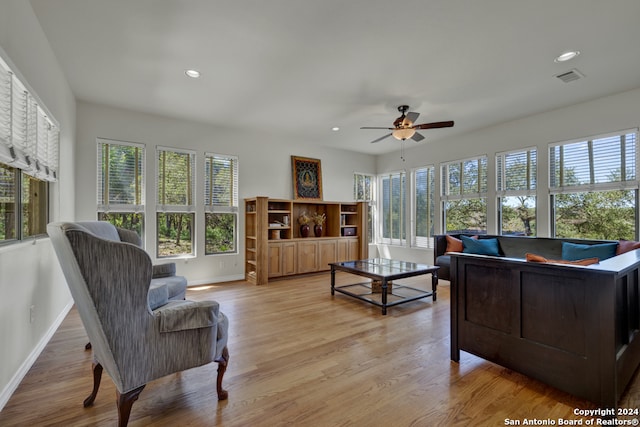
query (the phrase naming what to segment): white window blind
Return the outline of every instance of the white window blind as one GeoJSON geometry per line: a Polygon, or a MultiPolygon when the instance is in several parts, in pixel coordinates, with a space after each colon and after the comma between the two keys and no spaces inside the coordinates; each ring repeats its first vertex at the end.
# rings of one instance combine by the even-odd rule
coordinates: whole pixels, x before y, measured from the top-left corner
{"type": "Polygon", "coordinates": [[[414,221],[415,225],[413,239],[413,245],[417,247],[429,248],[433,246],[433,236],[435,213],[435,166],[428,166],[415,169],[413,172],[414,178],[414,221]]]}
{"type": "Polygon", "coordinates": [[[195,211],[194,189],[195,185],[195,152],[192,151],[158,147],[156,161],[157,159],[156,189],[157,187],[157,211],[162,212],[191,212],[195,211]]]}
{"type": "Polygon", "coordinates": [[[476,158],[444,163],[441,166],[442,192],[443,199],[458,199],[475,198],[485,196],[487,191],[487,157],[484,156],[476,158]]]}
{"type": "Polygon", "coordinates": [[[50,181],[56,181],[58,170],[59,130],[57,125],[48,115],[33,93],[28,88],[24,82],[20,81],[5,62],[0,59],[0,161],[37,178],[50,181]]]}
{"type": "Polygon", "coordinates": [[[636,165],[638,129],[633,129],[594,137],[586,139],[553,144],[549,145],[550,189],[552,193],[561,193],[565,188],[569,191],[586,191],[594,189],[612,189],[637,187],[636,165]]]}
{"type": "Polygon", "coordinates": [[[205,153],[205,186],[204,190],[205,202],[205,210],[208,212],[237,212],[238,208],[238,158],[234,156],[229,156],[210,153],[205,153]]]}
{"type": "Polygon", "coordinates": [[[499,153],[496,155],[497,189],[499,195],[516,195],[535,196],[537,180],[537,151],[535,147],[523,150],[499,153]]]}
{"type": "Polygon", "coordinates": [[[98,174],[97,203],[99,212],[144,212],[144,164],[145,146],[141,144],[103,139],[98,139],[97,148],[97,168],[98,174]]]}

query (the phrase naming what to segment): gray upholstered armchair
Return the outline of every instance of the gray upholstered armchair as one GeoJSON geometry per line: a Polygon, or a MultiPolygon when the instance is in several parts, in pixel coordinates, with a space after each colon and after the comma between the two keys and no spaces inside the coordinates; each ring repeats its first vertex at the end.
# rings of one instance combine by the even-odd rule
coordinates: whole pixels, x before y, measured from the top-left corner
{"type": "Polygon", "coordinates": [[[97,394],[103,367],[116,384],[119,425],[123,426],[127,424],[132,406],[147,383],[160,377],[214,361],[218,362],[217,391],[219,400],[227,399],[227,393],[222,387],[222,380],[228,360],[227,341],[228,320],[215,301],[168,300],[165,304],[154,309],[150,307],[148,294],[153,272],[151,261],[147,253],[134,244],[98,237],[80,223],[51,223],[47,229],[72,295],[94,351],[94,389],[84,403],[86,408],[92,404],[97,394]]]}

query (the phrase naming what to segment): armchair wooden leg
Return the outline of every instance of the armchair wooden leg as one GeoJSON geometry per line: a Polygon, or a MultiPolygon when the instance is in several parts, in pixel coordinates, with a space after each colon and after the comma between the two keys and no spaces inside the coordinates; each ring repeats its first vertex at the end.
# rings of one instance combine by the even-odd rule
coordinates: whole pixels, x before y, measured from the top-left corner
{"type": "Polygon", "coordinates": [[[91,394],[85,399],[83,403],[84,407],[91,406],[94,402],[100,385],[103,368],[100,363],[93,363],[92,367],[93,375],[93,389],[91,394]]]}
{"type": "Polygon", "coordinates": [[[223,377],[227,367],[229,356],[228,348],[225,346],[222,353],[222,358],[215,361],[218,363],[217,378],[217,390],[218,400],[226,400],[228,397],[228,392],[222,388],[222,383],[223,377]]]}
{"type": "Polygon", "coordinates": [[[143,385],[124,394],[117,392],[118,421],[118,427],[126,427],[128,423],[129,418],[133,403],[138,399],[139,395],[145,387],[147,385],[143,385]]]}
{"type": "Polygon", "coordinates": [[[85,346],[85,350],[90,350],[92,347],[91,342],[88,342],[85,346]]]}

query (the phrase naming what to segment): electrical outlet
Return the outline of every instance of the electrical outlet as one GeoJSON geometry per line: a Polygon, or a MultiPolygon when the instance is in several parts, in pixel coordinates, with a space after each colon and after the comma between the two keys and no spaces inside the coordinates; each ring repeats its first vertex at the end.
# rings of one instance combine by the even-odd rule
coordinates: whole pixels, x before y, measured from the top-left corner
{"type": "Polygon", "coordinates": [[[33,323],[35,319],[35,305],[31,305],[30,308],[30,323],[33,323]]]}

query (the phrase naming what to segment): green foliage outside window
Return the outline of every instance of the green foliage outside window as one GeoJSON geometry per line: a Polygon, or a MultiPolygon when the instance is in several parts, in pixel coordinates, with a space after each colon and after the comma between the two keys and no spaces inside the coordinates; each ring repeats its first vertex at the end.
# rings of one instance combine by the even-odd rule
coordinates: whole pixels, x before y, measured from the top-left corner
{"type": "Polygon", "coordinates": [[[237,215],[229,213],[207,213],[205,216],[205,235],[205,254],[232,253],[236,251],[235,239],[236,221],[237,215]]]}
{"type": "Polygon", "coordinates": [[[157,232],[158,251],[157,256],[160,258],[194,253],[193,246],[193,230],[194,214],[182,213],[157,213],[157,232]]]}
{"type": "Polygon", "coordinates": [[[457,232],[485,232],[487,227],[486,206],[486,198],[478,198],[476,199],[469,199],[453,200],[445,202],[446,216],[446,229],[448,233],[457,232]]]}

